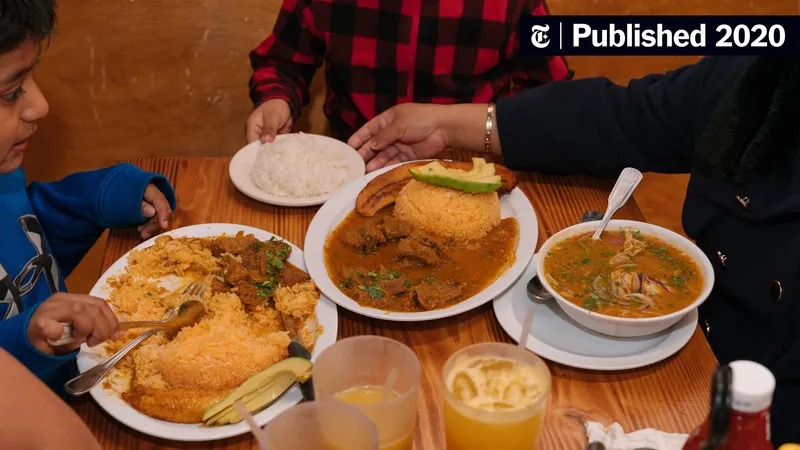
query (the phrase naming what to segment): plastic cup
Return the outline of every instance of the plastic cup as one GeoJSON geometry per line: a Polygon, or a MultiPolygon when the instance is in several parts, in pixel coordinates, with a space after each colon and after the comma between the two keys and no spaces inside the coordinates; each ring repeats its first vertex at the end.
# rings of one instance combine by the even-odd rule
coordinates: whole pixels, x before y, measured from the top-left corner
{"type": "Polygon", "coordinates": [[[357,408],[340,402],[330,401],[312,401],[295,406],[271,420],[264,429],[268,442],[260,444],[260,450],[375,450],[379,449],[377,432],[373,423],[357,408]]]}
{"type": "Polygon", "coordinates": [[[376,336],[358,336],[341,340],[321,353],[314,364],[312,375],[314,382],[315,397],[320,400],[338,400],[353,404],[368,416],[377,428],[381,450],[410,450],[413,446],[421,372],[420,363],[415,353],[405,345],[392,339],[376,336]],[[382,389],[393,370],[396,376],[390,397],[382,397],[382,389]]]}
{"type": "Polygon", "coordinates": [[[443,369],[443,378],[445,385],[444,419],[447,450],[480,450],[492,448],[507,450],[533,450],[539,448],[547,401],[551,387],[551,376],[547,365],[536,355],[515,345],[500,343],[481,343],[464,348],[453,354],[447,361],[443,369]],[[540,374],[544,384],[544,391],[534,403],[522,409],[516,410],[487,410],[474,408],[455,397],[447,385],[448,375],[460,357],[499,356],[515,360],[531,366],[540,374]]]}

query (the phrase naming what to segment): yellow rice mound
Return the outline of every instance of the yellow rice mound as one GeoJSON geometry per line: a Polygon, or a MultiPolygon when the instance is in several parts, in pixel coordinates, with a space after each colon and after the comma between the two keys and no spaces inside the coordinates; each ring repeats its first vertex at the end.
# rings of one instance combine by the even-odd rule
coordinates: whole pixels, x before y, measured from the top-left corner
{"type": "Polygon", "coordinates": [[[481,239],[502,220],[499,199],[496,192],[473,194],[412,180],[403,188],[396,201],[394,211],[396,217],[407,222],[414,227],[436,235],[461,241],[481,239]]]}

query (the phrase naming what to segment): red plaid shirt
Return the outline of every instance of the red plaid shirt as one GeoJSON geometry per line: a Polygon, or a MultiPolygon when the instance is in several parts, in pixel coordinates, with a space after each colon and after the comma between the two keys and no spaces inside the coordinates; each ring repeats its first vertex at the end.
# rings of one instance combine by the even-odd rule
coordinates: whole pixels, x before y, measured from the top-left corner
{"type": "Polygon", "coordinates": [[[309,86],[316,71],[324,63],[328,90],[324,108],[336,138],[345,140],[369,119],[396,104],[408,102],[449,104],[456,103],[485,103],[547,82],[571,78],[572,74],[563,58],[523,59],[519,57],[518,19],[525,14],[548,15],[544,0],[284,0],[272,34],[250,53],[254,73],[250,81],[250,96],[256,106],[268,99],[279,98],[288,102],[296,122],[302,107],[309,102],[309,86]]]}

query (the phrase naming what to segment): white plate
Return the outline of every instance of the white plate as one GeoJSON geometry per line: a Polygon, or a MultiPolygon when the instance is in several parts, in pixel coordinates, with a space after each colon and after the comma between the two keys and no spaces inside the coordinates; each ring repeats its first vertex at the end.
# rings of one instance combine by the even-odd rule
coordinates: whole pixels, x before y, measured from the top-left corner
{"type": "MultiPolygon", "coordinates": [[[[229,175],[236,188],[246,195],[256,200],[275,205],[283,206],[298,207],[318,205],[322,204],[338,191],[319,196],[304,198],[292,198],[280,197],[268,194],[258,189],[251,180],[250,171],[255,161],[259,150],[262,145],[260,141],[256,141],[240,149],[232,158],[229,168],[229,175]]],[[[342,162],[346,162],[349,166],[348,176],[339,189],[341,189],[365,174],[365,163],[357,151],[343,142],[326,136],[310,134],[303,135],[312,137],[318,144],[337,154],[342,162]]],[[[278,135],[275,141],[296,139],[299,133],[278,135]]]]}
{"type": "MultiPolygon", "coordinates": [[[[204,428],[194,424],[181,424],[168,422],[152,418],[141,413],[123,401],[114,390],[103,388],[101,383],[91,390],[91,395],[104,410],[118,421],[142,433],[161,438],[179,441],[208,441],[230,437],[249,432],[249,428],[244,422],[212,428],[204,428]]],[[[268,240],[272,237],[288,242],[273,234],[259,229],[241,225],[217,223],[190,226],[170,231],[164,234],[174,237],[207,237],[223,235],[235,235],[239,230],[252,235],[261,240],[268,240]]],[[[321,296],[315,311],[319,323],[324,327],[323,334],[319,337],[312,354],[312,361],[326,348],[336,341],[338,322],[337,308],[329,300],[321,296]]],[[[256,422],[262,426],[278,415],[300,401],[302,396],[298,387],[294,387],[277,402],[263,411],[255,415],[256,422]]],[[[107,270],[90,292],[91,295],[107,299],[111,290],[106,281],[113,276],[123,273],[126,266],[129,252],[107,270]]],[[[77,360],[78,368],[81,373],[89,369],[105,358],[104,353],[100,346],[91,349],[83,345],[77,360]]],[[[299,268],[306,271],[302,251],[292,244],[292,252],[288,261],[299,268]]],[[[137,246],[136,251],[153,245],[155,237],[137,246]]]]}
{"type": "Polygon", "coordinates": [[[328,275],[324,260],[324,246],[328,236],[354,208],[357,196],[371,179],[397,166],[392,166],[372,173],[351,184],[337,193],[316,214],[309,227],[305,240],[306,262],[310,274],[324,295],[340,306],[364,316],[393,321],[424,321],[445,318],[468,311],[484,304],[503,292],[518,278],[530,261],[536,248],[538,236],[538,225],[535,211],[524,193],[518,187],[500,199],[502,218],[513,217],[519,222],[520,234],[516,252],[516,262],[492,284],[474,296],[448,308],[421,312],[390,312],[362,306],[341,292],[328,275]]]}
{"type": "Polygon", "coordinates": [[[639,368],[664,360],[679,351],[691,338],[696,328],[698,317],[697,309],[693,310],[677,323],[664,331],[648,336],[632,338],[617,338],[595,332],[580,325],[568,317],[554,300],[542,302],[532,300],[527,293],[527,283],[536,273],[536,263],[531,263],[516,283],[493,303],[493,307],[497,318],[503,328],[514,340],[518,340],[522,329],[522,324],[530,304],[535,304],[533,322],[526,346],[531,351],[548,360],[576,368],[603,371],[612,371],[639,368]]]}

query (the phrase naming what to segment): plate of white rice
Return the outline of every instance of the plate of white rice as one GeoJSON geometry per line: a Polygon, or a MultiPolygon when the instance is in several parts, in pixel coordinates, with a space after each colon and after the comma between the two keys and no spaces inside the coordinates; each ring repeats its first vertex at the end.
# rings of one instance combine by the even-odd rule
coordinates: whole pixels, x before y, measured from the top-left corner
{"type": "Polygon", "coordinates": [[[302,207],[322,204],[336,192],[353,181],[361,178],[365,173],[365,164],[358,152],[345,143],[329,137],[319,135],[300,133],[278,135],[274,142],[265,144],[257,141],[245,146],[235,154],[230,164],[229,171],[230,178],[238,190],[252,198],[272,205],[302,207]]]}

